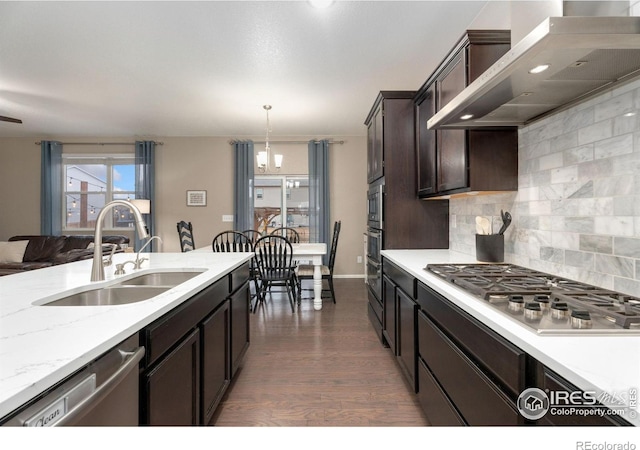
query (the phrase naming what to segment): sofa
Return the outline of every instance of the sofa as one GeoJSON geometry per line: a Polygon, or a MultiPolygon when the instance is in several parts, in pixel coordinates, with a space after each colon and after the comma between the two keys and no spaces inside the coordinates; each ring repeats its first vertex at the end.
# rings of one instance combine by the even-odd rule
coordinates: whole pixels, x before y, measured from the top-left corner
{"type": "MultiPolygon", "coordinates": [[[[8,242],[0,242],[0,276],[23,272],[86,259],[92,259],[94,250],[94,239],[92,235],[68,235],[58,236],[36,235],[20,235],[9,238],[8,242]]],[[[115,246],[115,252],[123,252],[129,243],[129,238],[121,235],[108,235],[102,237],[102,252],[105,256],[111,254],[115,246]]]]}

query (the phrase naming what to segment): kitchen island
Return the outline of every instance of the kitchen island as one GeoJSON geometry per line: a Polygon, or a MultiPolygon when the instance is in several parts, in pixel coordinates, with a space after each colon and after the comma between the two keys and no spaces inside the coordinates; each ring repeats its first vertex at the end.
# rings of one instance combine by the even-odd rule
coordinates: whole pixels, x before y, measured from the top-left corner
{"type": "Polygon", "coordinates": [[[252,253],[188,253],[162,253],[144,254],[149,260],[144,262],[140,270],[133,270],[127,265],[127,274],[114,276],[115,265],[133,259],[131,252],[114,255],[114,265],[105,269],[105,281],[90,283],[92,260],[81,261],[0,278],[0,419],[10,413],[90,362],[122,341],[138,332],[252,259],[252,253]],[[109,306],[38,306],[44,302],[58,298],[61,293],[72,293],[85,290],[89,286],[98,288],[153,271],[202,271],[198,275],[148,300],[129,304],[109,306]]]}
{"type": "MultiPolygon", "coordinates": [[[[534,331],[529,330],[478,298],[424,269],[429,264],[462,263],[478,263],[473,256],[446,250],[384,250],[382,256],[425,285],[507,341],[523,351],[560,376],[583,391],[594,391],[599,395],[626,395],[633,389],[635,393],[640,385],[640,334],[624,335],[539,335],[534,331]]],[[[634,406],[629,413],[624,415],[624,419],[636,426],[640,425],[640,420],[637,415],[638,406],[634,406]]]]}

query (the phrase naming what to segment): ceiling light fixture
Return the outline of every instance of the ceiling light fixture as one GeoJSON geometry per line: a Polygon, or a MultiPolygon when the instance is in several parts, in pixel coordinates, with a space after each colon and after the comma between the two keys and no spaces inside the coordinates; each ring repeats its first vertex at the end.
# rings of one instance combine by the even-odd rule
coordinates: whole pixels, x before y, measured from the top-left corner
{"type": "MultiPolygon", "coordinates": [[[[270,105],[263,105],[263,107],[266,111],[267,117],[265,146],[265,150],[261,151],[256,155],[257,161],[258,170],[262,173],[268,172],[270,169],[270,155],[271,151],[269,141],[270,124],[269,119],[269,112],[273,106],[270,105]]],[[[283,159],[283,155],[279,154],[274,154],[274,164],[276,171],[279,171],[282,166],[283,159]]]]}
{"type": "Polygon", "coordinates": [[[550,67],[550,64],[541,64],[529,70],[529,73],[532,74],[537,74],[542,72],[546,70],[550,67]]]}

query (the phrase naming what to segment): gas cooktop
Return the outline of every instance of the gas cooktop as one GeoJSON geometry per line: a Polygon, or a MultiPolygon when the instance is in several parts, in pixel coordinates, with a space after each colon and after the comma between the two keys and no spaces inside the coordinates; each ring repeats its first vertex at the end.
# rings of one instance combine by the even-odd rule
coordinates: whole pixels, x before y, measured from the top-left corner
{"type": "Polygon", "coordinates": [[[424,269],[437,275],[464,290],[482,299],[504,314],[539,334],[640,334],[640,299],[635,297],[527,268],[511,264],[430,264],[424,269]]]}

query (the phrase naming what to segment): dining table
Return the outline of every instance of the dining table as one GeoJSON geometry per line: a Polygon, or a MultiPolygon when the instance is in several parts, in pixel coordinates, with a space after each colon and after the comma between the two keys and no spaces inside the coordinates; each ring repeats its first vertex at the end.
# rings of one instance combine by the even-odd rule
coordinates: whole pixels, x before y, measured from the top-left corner
{"type": "Polygon", "coordinates": [[[321,271],[323,260],[322,262],[323,257],[327,252],[327,247],[326,243],[292,243],[293,255],[294,262],[303,263],[308,260],[314,267],[313,278],[313,289],[314,293],[313,302],[314,310],[322,310],[322,271],[321,271]]]}
{"type": "MultiPolygon", "coordinates": [[[[300,264],[310,264],[314,266],[313,279],[313,308],[318,311],[322,309],[322,273],[323,257],[327,252],[327,243],[292,243],[292,248],[293,252],[292,256],[293,260],[300,264]]],[[[200,252],[213,252],[211,245],[199,248],[193,251],[200,252]]]]}

